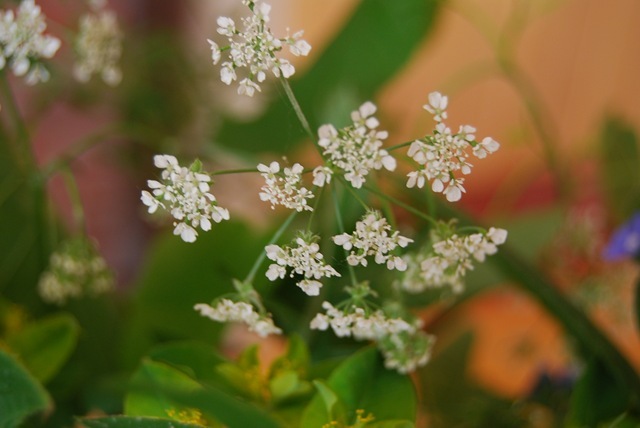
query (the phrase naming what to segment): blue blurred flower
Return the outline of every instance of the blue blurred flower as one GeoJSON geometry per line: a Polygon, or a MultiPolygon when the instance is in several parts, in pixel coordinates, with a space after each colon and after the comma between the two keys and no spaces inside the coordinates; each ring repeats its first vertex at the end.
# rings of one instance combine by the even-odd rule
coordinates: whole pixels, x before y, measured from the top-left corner
{"type": "Polygon", "coordinates": [[[612,261],[628,258],[636,258],[640,257],[640,212],[637,212],[631,219],[616,230],[602,253],[605,260],[612,261]]]}

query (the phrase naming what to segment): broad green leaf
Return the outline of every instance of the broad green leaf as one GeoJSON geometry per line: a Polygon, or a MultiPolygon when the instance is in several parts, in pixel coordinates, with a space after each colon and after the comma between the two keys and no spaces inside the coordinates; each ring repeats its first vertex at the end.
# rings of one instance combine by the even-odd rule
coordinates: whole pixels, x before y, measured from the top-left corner
{"type": "Polygon", "coordinates": [[[215,343],[223,324],[215,322],[198,314],[194,309],[195,303],[208,303],[222,294],[232,292],[232,278],[242,278],[246,275],[255,259],[265,248],[259,234],[245,226],[234,222],[217,223],[209,233],[201,233],[195,243],[190,244],[169,233],[157,241],[151,251],[136,287],[137,292],[133,299],[131,311],[133,317],[126,332],[124,350],[127,363],[132,367],[159,340],[201,340],[207,343],[215,343]]]}
{"type": "Polygon", "coordinates": [[[604,185],[603,193],[606,197],[610,208],[618,223],[630,217],[635,211],[640,210],[640,156],[640,149],[637,136],[633,128],[628,124],[619,119],[609,118],[604,124],[601,136],[601,144],[604,185]]]}
{"type": "Polygon", "coordinates": [[[145,360],[138,371],[133,376],[131,382],[134,389],[126,395],[124,408],[126,416],[150,416],[166,418],[170,411],[181,410],[172,398],[172,394],[167,391],[172,391],[176,394],[184,394],[201,388],[200,384],[182,372],[166,364],[149,360],[145,360]]]}
{"type": "Polygon", "coordinates": [[[594,359],[587,364],[581,377],[575,387],[571,399],[571,408],[570,412],[571,420],[578,426],[596,426],[620,414],[626,410],[629,403],[629,389],[608,372],[607,368],[598,359],[594,359]]]}
{"type": "MultiPolygon", "coordinates": [[[[438,2],[434,0],[363,0],[342,29],[307,73],[297,80],[292,81],[292,88],[313,129],[331,119],[336,108],[336,98],[340,98],[342,94],[351,94],[349,98],[353,100],[342,119],[345,124],[348,120],[348,112],[374,96],[375,92],[401,69],[432,27],[438,2]]],[[[253,152],[268,151],[289,152],[305,135],[284,95],[274,101],[262,118],[253,123],[226,121],[218,136],[218,140],[229,147],[253,152]]]]}
{"type": "Polygon", "coordinates": [[[367,428],[415,428],[415,424],[413,422],[405,420],[396,420],[394,421],[389,421],[373,422],[366,425],[367,428]]]}
{"type": "Polygon", "coordinates": [[[61,313],[33,322],[8,338],[7,342],[11,348],[19,355],[21,360],[30,371],[40,382],[45,383],[58,373],[75,348],[79,333],[79,327],[75,319],[70,314],[61,313]]]}
{"type": "Polygon", "coordinates": [[[244,401],[213,386],[201,385],[186,374],[179,370],[166,364],[146,359],[132,380],[132,389],[125,399],[125,413],[129,416],[153,416],[166,418],[170,411],[198,410],[205,418],[218,421],[231,428],[255,427],[276,428],[280,426],[266,412],[248,402],[244,401]]]}
{"type": "Polygon", "coordinates": [[[81,427],[84,428],[193,428],[202,427],[202,425],[178,422],[174,420],[157,418],[120,416],[110,416],[112,417],[94,418],[90,419],[88,418],[80,420],[81,427]]]}
{"type": "Polygon", "coordinates": [[[43,411],[51,407],[50,399],[47,393],[40,383],[23,367],[12,356],[1,350],[0,351],[0,428],[13,428],[17,426],[27,417],[37,412],[43,411]]]}
{"type": "Polygon", "coordinates": [[[220,356],[212,346],[193,341],[179,342],[161,345],[152,349],[148,356],[155,361],[162,362],[170,365],[188,374],[197,380],[201,382],[217,384],[220,380],[220,376],[216,373],[216,365],[227,362],[227,360],[220,356]]]}
{"type": "MultiPolygon", "coordinates": [[[[326,384],[344,406],[349,422],[353,423],[357,411],[362,410],[367,414],[372,413],[376,421],[395,420],[414,420],[416,415],[416,397],[414,388],[409,378],[392,371],[385,369],[381,358],[376,348],[368,348],[348,358],[333,371],[326,384]],[[394,400],[389,400],[389,391],[393,391],[394,400]]],[[[328,416],[324,410],[319,408],[324,406],[323,402],[320,397],[316,396],[305,411],[302,426],[307,427],[321,426],[332,421],[321,418],[328,416]]]]}
{"type": "Polygon", "coordinates": [[[309,394],[312,390],[311,384],[307,381],[300,378],[300,374],[296,371],[290,370],[281,370],[269,380],[269,389],[271,393],[271,401],[278,404],[309,394]]]}

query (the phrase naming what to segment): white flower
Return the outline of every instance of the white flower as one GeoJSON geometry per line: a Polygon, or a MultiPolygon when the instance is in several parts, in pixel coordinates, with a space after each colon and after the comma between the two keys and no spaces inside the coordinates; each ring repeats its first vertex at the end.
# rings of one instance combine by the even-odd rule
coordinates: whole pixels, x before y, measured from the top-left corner
{"type": "Polygon", "coordinates": [[[435,337],[418,330],[411,332],[402,332],[389,335],[378,342],[378,346],[384,358],[385,367],[388,369],[393,369],[397,371],[401,374],[406,374],[414,371],[418,368],[424,366],[430,359],[433,346],[435,342],[435,337]]]}
{"type": "Polygon", "coordinates": [[[313,183],[315,186],[322,187],[327,183],[327,184],[331,182],[332,175],[333,173],[331,169],[327,167],[321,166],[317,166],[313,171],[313,183]]]}
{"type": "Polygon", "coordinates": [[[284,168],[284,172],[280,173],[280,167],[279,163],[274,161],[268,166],[260,163],[257,168],[265,180],[265,184],[261,189],[259,196],[261,200],[271,204],[272,210],[277,205],[282,205],[290,209],[294,209],[299,212],[305,210],[312,211],[313,207],[309,206],[307,200],[314,197],[313,193],[309,190],[301,186],[303,167],[297,163],[290,168],[284,168]]]}
{"type": "Polygon", "coordinates": [[[93,244],[86,239],[78,239],[65,242],[51,255],[48,268],[41,276],[38,285],[38,291],[42,299],[46,302],[61,305],[71,298],[79,298],[83,296],[95,296],[112,290],[114,286],[114,278],[105,261],[99,254],[93,244]]]}
{"type": "Polygon", "coordinates": [[[361,220],[357,222],[354,232],[350,235],[345,233],[334,236],[333,240],[335,244],[343,247],[347,251],[351,251],[346,260],[350,265],[355,266],[359,264],[363,266],[367,266],[367,256],[374,256],[374,261],[378,264],[386,264],[388,269],[402,271],[406,269],[406,264],[400,257],[389,254],[398,247],[404,248],[414,240],[399,235],[398,231],[391,232],[391,227],[378,211],[366,213],[361,220]]]}
{"type": "Polygon", "coordinates": [[[282,330],[274,325],[273,321],[270,314],[262,315],[255,311],[253,306],[245,302],[235,302],[224,298],[219,300],[215,306],[211,306],[207,304],[201,303],[195,305],[194,309],[204,316],[218,322],[241,322],[246,324],[250,330],[256,333],[261,337],[265,337],[271,334],[281,334],[282,330]]]}
{"type": "Polygon", "coordinates": [[[476,158],[483,158],[499,149],[499,144],[488,136],[478,143],[475,139],[476,128],[469,125],[461,125],[458,133],[454,134],[442,121],[446,116],[447,97],[436,92],[429,94],[429,104],[424,106],[426,110],[434,114],[434,118],[437,122],[434,133],[414,142],[410,145],[407,155],[422,167],[420,169],[408,173],[407,187],[424,187],[428,179],[432,182],[431,187],[434,192],[443,193],[449,202],[458,202],[466,191],[464,187],[464,178],[459,176],[471,174],[472,165],[468,160],[470,156],[469,147],[476,158]]]}
{"type": "Polygon", "coordinates": [[[217,223],[229,219],[229,213],[227,209],[219,207],[215,197],[209,192],[211,179],[207,174],[194,171],[185,167],[181,167],[175,157],[170,155],[155,155],[154,160],[155,166],[163,170],[161,174],[162,182],[154,180],[149,180],[148,185],[152,192],[142,191],[141,198],[143,204],[149,207],[149,213],[153,213],[160,207],[166,210],[177,220],[174,224],[174,235],[179,235],[186,242],[194,242],[198,235],[196,228],[200,227],[204,231],[211,230],[211,220],[217,223]]]}
{"type": "Polygon", "coordinates": [[[286,268],[291,268],[290,277],[297,275],[304,277],[297,284],[307,295],[319,295],[319,290],[322,285],[318,280],[324,277],[340,276],[340,274],[332,267],[326,263],[317,243],[318,236],[312,236],[310,237],[299,237],[294,240],[294,245],[281,247],[274,244],[265,247],[267,258],[275,262],[269,266],[266,275],[271,281],[282,278],[286,275],[286,268]]]}
{"type": "Polygon", "coordinates": [[[448,97],[443,95],[438,92],[433,92],[428,95],[428,104],[424,105],[423,108],[434,115],[434,121],[440,122],[447,117],[446,109],[448,104],[448,97]]]}
{"type": "Polygon", "coordinates": [[[116,16],[113,12],[103,11],[98,14],[88,14],[81,17],[79,32],[75,42],[75,49],[77,58],[74,68],[74,77],[82,82],[87,82],[93,74],[99,74],[104,82],[114,87],[121,82],[122,74],[118,64],[122,49],[122,34],[116,16]]]}
{"type": "Polygon", "coordinates": [[[0,70],[9,65],[16,76],[25,76],[26,83],[31,85],[49,79],[49,73],[40,63],[41,59],[48,59],[53,57],[60,47],[60,40],[52,36],[42,34],[46,29],[46,23],[39,6],[35,5],[34,0],[23,0],[15,14],[12,10],[0,11],[0,70]]]}
{"type": "Polygon", "coordinates": [[[318,131],[319,139],[318,143],[332,168],[328,170],[341,170],[344,174],[345,179],[351,183],[354,188],[361,188],[370,170],[379,170],[384,168],[392,172],[396,167],[396,161],[386,150],[382,149],[382,140],[386,139],[389,134],[385,131],[377,131],[380,122],[372,115],[376,113],[376,106],[370,102],[365,102],[358,110],[351,113],[353,124],[344,128],[339,131],[329,124],[321,126],[318,131]]]}
{"type": "Polygon", "coordinates": [[[369,312],[365,311],[363,308],[352,305],[347,310],[343,311],[336,308],[328,302],[324,301],[322,306],[327,314],[320,313],[316,315],[310,324],[310,329],[327,330],[330,326],[337,337],[352,337],[357,340],[379,340],[391,334],[397,334],[403,332],[414,332],[417,327],[400,318],[389,318],[380,310],[369,312]]]}
{"type": "Polygon", "coordinates": [[[487,256],[497,253],[497,246],[503,244],[507,239],[507,230],[492,227],[485,233],[477,233],[461,236],[452,231],[447,237],[434,236],[434,242],[430,251],[427,254],[404,258],[408,263],[407,273],[400,283],[402,288],[408,292],[417,293],[421,292],[428,288],[437,288],[449,285],[455,293],[463,292],[466,272],[474,269],[474,262],[484,262],[487,256]]]}
{"type": "Polygon", "coordinates": [[[302,39],[303,31],[281,38],[275,38],[267,24],[269,21],[270,5],[260,2],[247,1],[243,4],[249,7],[252,14],[241,19],[241,30],[232,18],[221,17],[217,18],[217,33],[228,38],[228,45],[221,48],[213,40],[208,40],[212,50],[212,58],[214,65],[220,61],[223,53],[227,53],[227,59],[223,62],[220,74],[221,81],[228,85],[238,79],[236,72],[242,70],[243,75],[238,86],[238,93],[242,95],[253,96],[256,91],[261,91],[260,83],[264,82],[269,71],[276,77],[290,78],[295,72],[295,67],[287,60],[276,56],[282,50],[284,45],[288,45],[292,54],[298,56],[307,56],[311,48],[309,44],[302,39]]]}

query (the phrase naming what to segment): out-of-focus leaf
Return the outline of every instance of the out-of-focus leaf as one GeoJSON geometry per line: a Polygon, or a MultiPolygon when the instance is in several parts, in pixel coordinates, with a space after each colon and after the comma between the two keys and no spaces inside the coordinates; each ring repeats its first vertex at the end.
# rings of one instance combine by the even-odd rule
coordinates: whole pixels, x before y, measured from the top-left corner
{"type": "Polygon", "coordinates": [[[201,233],[194,244],[184,243],[179,237],[168,235],[159,240],[152,250],[138,282],[135,286],[137,292],[133,299],[131,311],[133,317],[126,332],[125,356],[129,365],[133,365],[159,340],[199,340],[214,344],[223,325],[200,315],[193,309],[196,303],[208,303],[222,294],[232,292],[232,279],[245,277],[254,260],[264,249],[261,237],[247,227],[233,222],[218,223],[209,233],[201,233]]]}
{"type": "Polygon", "coordinates": [[[214,347],[197,342],[186,341],[175,343],[165,344],[154,348],[149,354],[149,358],[159,362],[163,362],[179,369],[184,372],[188,373],[195,379],[201,382],[216,384],[220,382],[220,377],[216,371],[216,365],[228,361],[216,353],[214,347]]]}
{"type": "Polygon", "coordinates": [[[58,373],[59,369],[67,360],[75,348],[79,332],[79,327],[75,319],[69,314],[60,313],[32,323],[9,337],[7,341],[11,349],[15,351],[28,369],[40,382],[45,383],[58,373]]]}
{"type": "Polygon", "coordinates": [[[182,372],[166,364],[149,360],[145,360],[132,378],[133,389],[127,396],[125,400],[125,415],[130,416],[150,416],[164,418],[168,417],[170,411],[183,410],[172,398],[172,394],[166,391],[172,391],[176,394],[184,394],[201,388],[200,384],[182,372]]]}
{"type": "Polygon", "coordinates": [[[272,375],[281,370],[295,370],[301,373],[306,373],[310,360],[310,356],[308,348],[305,342],[296,333],[289,338],[288,350],[286,354],[276,359],[270,368],[270,372],[272,375]]]}
{"type": "Polygon", "coordinates": [[[640,210],[640,150],[636,133],[630,125],[619,119],[609,118],[604,124],[601,136],[601,144],[604,188],[602,193],[606,196],[611,211],[618,223],[630,217],[635,211],[640,210]]]}
{"type": "Polygon", "coordinates": [[[640,419],[637,418],[625,413],[612,420],[599,425],[598,428],[636,428],[640,427],[640,419]]]}
{"type": "MultiPolygon", "coordinates": [[[[366,100],[372,98],[376,91],[400,70],[431,28],[437,8],[437,0],[405,0],[399,1],[377,0],[363,0],[342,29],[313,66],[303,77],[292,82],[293,90],[313,128],[334,117],[335,101],[339,94],[350,93],[355,102],[348,110],[353,110],[366,100]]],[[[287,152],[305,136],[287,100],[283,96],[274,101],[264,116],[254,123],[226,121],[218,136],[218,141],[232,148],[254,152],[267,151],[287,152]]],[[[348,114],[342,120],[347,122],[348,114]]]]}
{"type": "Polygon", "coordinates": [[[421,401],[425,407],[425,411],[431,416],[432,424],[434,428],[446,428],[454,426],[463,426],[473,428],[483,428],[489,426],[493,428],[516,428],[525,426],[525,421],[514,413],[512,402],[500,399],[482,390],[467,379],[465,375],[468,358],[473,339],[472,334],[465,334],[434,357],[420,372],[420,381],[424,395],[421,401]]]}
{"type": "Polygon", "coordinates": [[[415,428],[415,424],[413,422],[405,420],[397,420],[395,421],[388,421],[374,422],[367,424],[367,428],[415,428]]]}
{"type": "Polygon", "coordinates": [[[139,371],[135,374],[132,380],[132,390],[128,395],[125,401],[125,413],[130,416],[147,416],[166,417],[172,409],[176,411],[197,410],[207,419],[216,420],[231,428],[255,427],[274,428],[280,426],[266,412],[248,402],[242,400],[215,387],[201,385],[183,372],[166,364],[149,360],[145,360],[139,371]]]}
{"type": "Polygon", "coordinates": [[[80,421],[81,427],[86,428],[193,428],[202,427],[202,425],[189,423],[178,422],[174,420],[157,418],[120,416],[111,416],[111,417],[84,419],[80,421]]]}
{"type": "Polygon", "coordinates": [[[628,405],[629,391],[628,387],[617,380],[599,360],[594,359],[587,364],[581,377],[576,385],[571,398],[571,407],[570,412],[571,420],[578,426],[595,426],[613,418],[625,411],[628,405]]]}
{"type": "Polygon", "coordinates": [[[13,428],[19,425],[25,418],[35,413],[48,409],[50,406],[50,399],[47,393],[39,382],[30,375],[27,370],[20,365],[13,357],[1,350],[0,351],[0,428],[13,428]]]}
{"type": "MultiPolygon", "coordinates": [[[[376,421],[395,420],[414,420],[416,415],[416,397],[414,388],[408,377],[386,369],[379,354],[375,348],[369,348],[355,354],[347,359],[333,371],[326,384],[344,406],[347,417],[355,420],[356,410],[362,410],[367,414],[372,413],[376,421]],[[393,391],[393,400],[389,399],[389,391],[393,391]]],[[[308,427],[321,426],[332,421],[321,418],[329,416],[324,408],[323,400],[317,395],[307,408],[303,416],[302,427],[308,427]]]]}

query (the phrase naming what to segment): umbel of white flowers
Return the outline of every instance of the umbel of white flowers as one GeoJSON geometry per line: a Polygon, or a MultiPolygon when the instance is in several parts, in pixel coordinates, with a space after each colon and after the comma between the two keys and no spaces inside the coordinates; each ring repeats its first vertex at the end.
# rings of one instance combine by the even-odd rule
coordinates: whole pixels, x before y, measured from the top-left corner
{"type": "Polygon", "coordinates": [[[200,227],[204,231],[210,230],[212,225],[211,221],[218,223],[229,218],[228,210],[217,205],[217,201],[213,194],[209,193],[211,180],[210,176],[201,170],[202,166],[199,161],[194,162],[190,168],[180,166],[176,158],[170,155],[155,155],[154,160],[155,166],[163,170],[161,174],[162,181],[149,180],[148,185],[152,192],[142,191],[141,200],[148,208],[149,213],[153,213],[160,207],[168,211],[176,221],[174,223],[174,235],[180,235],[185,242],[195,242],[197,235],[196,228],[200,227]]]}
{"type": "Polygon", "coordinates": [[[15,13],[11,10],[0,10],[0,71],[9,65],[13,74],[20,77],[24,76],[27,84],[32,85],[49,79],[50,75],[47,69],[42,64],[40,60],[52,58],[58,50],[61,44],[58,38],[43,34],[46,29],[46,23],[39,6],[35,4],[34,0],[23,0],[15,13]]]}
{"type": "Polygon", "coordinates": [[[288,78],[294,74],[295,68],[289,61],[276,55],[282,50],[284,46],[288,46],[291,53],[296,56],[307,56],[312,46],[301,38],[304,32],[300,31],[282,38],[276,38],[272,33],[268,25],[271,6],[266,3],[243,0],[243,4],[250,9],[251,15],[241,19],[241,28],[238,27],[233,19],[226,17],[219,17],[217,21],[218,27],[217,32],[228,39],[228,45],[221,47],[213,40],[208,39],[212,54],[213,63],[217,64],[222,60],[220,75],[221,81],[228,85],[239,79],[238,93],[252,97],[256,91],[261,91],[260,83],[266,81],[267,73],[271,72],[274,76],[288,78]],[[243,72],[242,76],[238,76],[239,71],[243,72]]]}
{"type": "Polygon", "coordinates": [[[427,179],[432,181],[431,189],[437,193],[444,193],[448,201],[453,202],[459,201],[465,191],[463,178],[459,174],[466,175],[470,174],[472,165],[468,160],[470,156],[467,150],[471,148],[474,156],[481,159],[498,150],[500,146],[498,142],[489,137],[484,138],[481,142],[475,140],[475,127],[468,125],[461,125],[458,132],[454,134],[443,122],[447,117],[448,98],[437,91],[428,95],[429,102],[423,108],[432,114],[436,123],[434,133],[413,142],[409,148],[408,153],[422,168],[408,174],[407,187],[411,188],[415,186],[423,188],[427,179]]]}
{"type": "Polygon", "coordinates": [[[104,82],[111,86],[119,84],[122,78],[122,73],[118,65],[122,49],[122,34],[119,28],[116,15],[108,10],[93,14],[86,14],[80,19],[79,32],[75,42],[75,49],[77,58],[73,72],[75,78],[81,82],[88,82],[93,74],[98,74],[104,82]]]}

